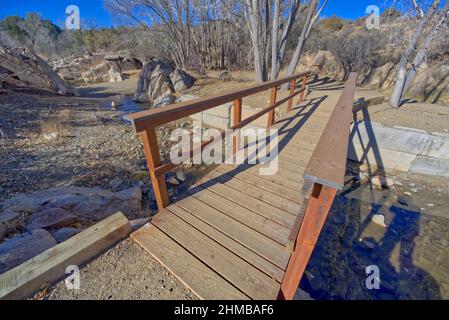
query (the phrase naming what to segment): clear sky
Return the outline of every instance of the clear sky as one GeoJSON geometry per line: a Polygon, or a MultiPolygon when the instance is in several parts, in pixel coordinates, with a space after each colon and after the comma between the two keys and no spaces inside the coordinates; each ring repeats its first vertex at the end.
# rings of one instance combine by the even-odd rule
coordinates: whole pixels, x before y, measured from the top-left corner
{"type": "MultiPolygon", "coordinates": [[[[0,0],[0,18],[12,15],[24,16],[28,12],[39,12],[43,17],[51,20],[55,23],[62,26],[65,19],[65,10],[68,5],[79,5],[81,18],[80,19],[95,23],[95,26],[102,27],[117,24],[112,18],[104,7],[103,0],[0,0]]],[[[354,19],[365,15],[365,8],[369,5],[377,5],[381,6],[385,0],[329,0],[328,4],[323,12],[323,17],[328,17],[332,15],[336,15],[348,19],[354,19]]]]}

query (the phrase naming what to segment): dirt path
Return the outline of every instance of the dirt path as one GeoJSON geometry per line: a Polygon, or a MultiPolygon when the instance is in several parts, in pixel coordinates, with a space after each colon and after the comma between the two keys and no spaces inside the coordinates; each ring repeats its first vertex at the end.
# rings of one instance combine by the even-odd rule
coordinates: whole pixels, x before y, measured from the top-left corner
{"type": "Polygon", "coordinates": [[[34,299],[65,300],[130,300],[168,299],[173,300],[186,300],[197,299],[197,297],[166,269],[146,252],[131,240],[126,239],[104,253],[99,257],[89,262],[80,271],[80,290],[68,290],[63,280],[36,295],[34,299]]]}

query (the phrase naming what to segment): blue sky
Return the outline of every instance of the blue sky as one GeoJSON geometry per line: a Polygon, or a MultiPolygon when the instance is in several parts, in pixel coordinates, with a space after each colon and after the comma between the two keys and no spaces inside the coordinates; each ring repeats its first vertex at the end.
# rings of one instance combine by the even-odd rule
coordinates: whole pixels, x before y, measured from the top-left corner
{"type": "MultiPolygon", "coordinates": [[[[23,16],[28,12],[38,12],[44,17],[51,20],[58,25],[62,25],[65,20],[65,8],[69,5],[78,5],[80,9],[81,19],[94,22],[96,26],[101,27],[115,25],[115,22],[104,7],[103,0],[0,0],[0,17],[5,17],[11,15],[18,15],[23,16]]],[[[336,15],[348,19],[354,19],[365,15],[365,8],[372,4],[381,6],[384,0],[329,0],[328,4],[323,12],[323,17],[328,17],[332,15],[336,15]]]]}

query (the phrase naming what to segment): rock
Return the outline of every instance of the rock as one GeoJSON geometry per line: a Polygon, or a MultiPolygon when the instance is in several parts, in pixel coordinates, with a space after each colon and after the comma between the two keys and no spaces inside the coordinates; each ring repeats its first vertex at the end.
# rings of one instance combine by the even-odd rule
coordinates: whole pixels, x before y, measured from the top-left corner
{"type": "Polygon", "coordinates": [[[375,176],[370,179],[370,180],[372,184],[378,187],[391,187],[394,185],[394,181],[387,177],[375,176]]]}
{"type": "MultiPolygon", "coordinates": [[[[137,187],[115,193],[97,188],[75,187],[62,187],[38,191],[30,194],[21,194],[13,198],[4,201],[2,205],[5,210],[12,210],[13,207],[16,212],[23,211],[33,213],[53,208],[62,208],[79,217],[85,217],[98,220],[106,217],[119,211],[121,211],[125,214],[140,210],[142,195],[141,188],[137,187]]],[[[4,212],[0,214],[1,218],[4,212]]]]}
{"type": "Polygon", "coordinates": [[[221,73],[218,78],[219,78],[220,81],[228,82],[233,80],[233,78],[232,74],[228,71],[225,71],[221,73]]]}
{"type": "Polygon", "coordinates": [[[187,179],[186,174],[182,171],[177,171],[176,174],[176,178],[181,182],[185,182],[187,179]]]}
{"type": "Polygon", "coordinates": [[[362,244],[366,247],[370,249],[374,249],[376,248],[376,244],[373,242],[367,239],[363,239],[362,242],[362,244]]]}
{"type": "Polygon", "coordinates": [[[403,197],[398,197],[398,199],[397,199],[399,204],[406,206],[408,206],[408,204],[407,200],[403,197]]]}
{"type": "Polygon", "coordinates": [[[49,232],[43,229],[36,229],[30,233],[19,235],[0,243],[0,274],[5,272],[13,268],[37,255],[54,246],[57,244],[56,240],[51,236],[49,232]]]}
{"type": "Polygon", "coordinates": [[[175,69],[169,61],[161,59],[156,59],[154,58],[147,62],[143,67],[139,75],[136,91],[134,97],[134,101],[139,102],[147,102],[154,101],[160,94],[161,87],[164,82],[170,80],[170,75],[175,69]]]}
{"type": "Polygon", "coordinates": [[[156,108],[157,108],[169,105],[174,103],[176,99],[176,97],[172,94],[169,92],[158,97],[153,103],[153,107],[156,108]]]}
{"type": "Polygon", "coordinates": [[[65,83],[55,71],[41,58],[33,52],[28,50],[25,54],[15,52],[0,45],[0,66],[1,70],[0,78],[0,82],[5,82],[7,86],[12,88],[23,87],[47,91],[64,95],[79,95],[78,91],[65,83]]]}
{"type": "Polygon", "coordinates": [[[405,190],[404,195],[410,196],[408,197],[412,196],[412,193],[407,191],[406,191],[405,190]]]}
{"type": "Polygon", "coordinates": [[[166,181],[170,184],[174,186],[176,186],[180,185],[180,182],[175,178],[177,177],[171,177],[166,181]]]}
{"type": "Polygon", "coordinates": [[[65,227],[58,230],[54,233],[52,234],[55,240],[59,243],[63,242],[75,235],[82,231],[81,230],[77,228],[69,227],[65,227]]]}
{"type": "Polygon", "coordinates": [[[3,210],[0,214],[0,241],[2,240],[10,233],[16,232],[17,230],[24,222],[26,214],[23,214],[19,208],[14,207],[10,207],[3,210]]]}
{"type": "Polygon", "coordinates": [[[372,216],[371,221],[376,224],[382,227],[386,227],[385,220],[385,216],[381,214],[376,214],[372,216]]]}
{"type": "Polygon", "coordinates": [[[57,228],[69,226],[75,223],[78,217],[65,210],[60,208],[53,208],[41,211],[34,214],[30,216],[27,226],[27,230],[42,229],[57,228]]]}
{"type": "Polygon", "coordinates": [[[196,78],[190,75],[184,71],[180,69],[177,69],[171,73],[170,76],[171,81],[176,92],[182,93],[183,92],[187,89],[191,88],[194,84],[196,82],[196,78]]]}

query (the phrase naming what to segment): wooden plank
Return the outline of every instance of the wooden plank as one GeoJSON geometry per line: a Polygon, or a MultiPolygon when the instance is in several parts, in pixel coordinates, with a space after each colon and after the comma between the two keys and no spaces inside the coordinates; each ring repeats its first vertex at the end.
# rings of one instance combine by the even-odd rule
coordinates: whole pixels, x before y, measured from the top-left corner
{"type": "Polygon", "coordinates": [[[222,300],[249,299],[241,292],[190,253],[160,230],[153,225],[148,224],[131,234],[131,238],[148,252],[164,266],[201,299],[222,300]]]}
{"type": "Polygon", "coordinates": [[[295,216],[299,213],[301,205],[295,202],[280,196],[272,193],[264,189],[258,187],[245,181],[238,179],[226,174],[221,173],[215,169],[209,176],[216,180],[241,192],[252,198],[255,198],[278,208],[295,216]]]}
{"type": "Polygon", "coordinates": [[[270,262],[239,243],[211,226],[175,204],[173,204],[166,209],[171,212],[203,233],[223,246],[248,262],[269,276],[275,279],[280,283],[282,280],[285,272],[270,262]]]}
{"type": "Polygon", "coordinates": [[[351,73],[347,82],[344,90],[336,106],[322,135],[307,167],[304,175],[305,179],[334,188],[339,189],[343,188],[346,169],[347,154],[349,141],[350,125],[352,118],[353,103],[355,91],[356,77],[356,73],[351,73]]]}
{"type": "Polygon", "coordinates": [[[247,262],[194,228],[178,217],[168,211],[164,210],[164,212],[155,216],[152,222],[154,225],[172,238],[204,263],[251,298],[256,299],[275,299],[279,293],[280,285],[276,281],[260,271],[247,262]]]}
{"type": "Polygon", "coordinates": [[[301,204],[302,199],[298,193],[289,188],[284,187],[275,183],[265,180],[260,176],[249,173],[244,171],[240,171],[230,166],[218,166],[215,170],[222,173],[225,173],[233,177],[254,185],[260,188],[286,198],[297,203],[301,204]]]}
{"type": "Polygon", "coordinates": [[[161,164],[159,150],[155,128],[150,128],[141,132],[141,135],[149,171],[150,176],[158,208],[161,209],[167,206],[169,202],[169,197],[168,193],[165,179],[164,175],[155,175],[155,168],[161,164]]]}
{"type": "Polygon", "coordinates": [[[192,197],[190,197],[177,202],[176,204],[197,217],[248,248],[271,262],[283,270],[286,268],[289,258],[290,253],[285,247],[254,230],[200,201],[192,197]]]}
{"type": "Polygon", "coordinates": [[[326,186],[315,184],[310,197],[304,218],[297,237],[295,248],[291,256],[281,287],[279,298],[289,300],[293,299],[298,287],[303,274],[313,251],[333,201],[337,190],[326,186]]]}
{"type": "MultiPolygon", "coordinates": [[[[277,92],[277,87],[275,86],[271,89],[270,98],[270,107],[274,106],[276,104],[277,92]]],[[[275,120],[275,111],[273,108],[268,114],[268,119],[267,128],[271,127],[273,124],[275,120]]]]}
{"type": "Polygon", "coordinates": [[[288,243],[289,229],[252,211],[241,206],[237,203],[229,200],[202,187],[198,186],[191,189],[187,192],[188,195],[201,201],[211,207],[230,217],[254,230],[283,245],[288,243]]]}
{"type": "Polygon", "coordinates": [[[294,223],[294,215],[291,214],[269,204],[259,200],[253,197],[249,197],[244,193],[221,183],[219,179],[213,179],[218,173],[211,173],[200,181],[199,185],[204,188],[206,188],[214,193],[250,210],[287,228],[291,228],[294,223]]]}
{"type": "Polygon", "coordinates": [[[22,299],[28,297],[37,291],[43,284],[52,283],[63,277],[65,274],[67,266],[74,265],[78,266],[90,259],[130,233],[131,229],[130,223],[123,214],[119,212],[107,218],[83,231],[69,239],[49,249],[16,267],[0,275],[0,299],[22,299]]]}

